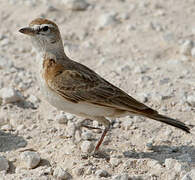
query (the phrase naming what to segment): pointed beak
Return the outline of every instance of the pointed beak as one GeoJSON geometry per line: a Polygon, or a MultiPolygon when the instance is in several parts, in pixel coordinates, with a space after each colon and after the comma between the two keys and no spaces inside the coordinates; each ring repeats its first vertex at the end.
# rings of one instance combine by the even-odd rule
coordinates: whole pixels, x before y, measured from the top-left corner
{"type": "Polygon", "coordinates": [[[25,28],[21,28],[19,31],[19,32],[27,35],[33,36],[37,33],[36,32],[33,28],[29,27],[23,27],[25,28]]]}

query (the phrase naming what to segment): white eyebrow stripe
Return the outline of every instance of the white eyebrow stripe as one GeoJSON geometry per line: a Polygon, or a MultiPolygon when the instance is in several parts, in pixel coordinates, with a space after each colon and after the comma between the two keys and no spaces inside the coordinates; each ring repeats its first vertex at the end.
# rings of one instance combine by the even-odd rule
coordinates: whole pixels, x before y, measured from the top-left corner
{"type": "Polygon", "coordinates": [[[54,29],[54,25],[50,24],[43,24],[39,26],[41,27],[39,28],[45,27],[43,26],[53,27],[54,29]]]}
{"type": "Polygon", "coordinates": [[[55,26],[51,24],[42,24],[40,25],[33,25],[33,28],[34,30],[38,30],[44,27],[44,26],[53,27],[54,29],[55,26]]]}
{"type": "Polygon", "coordinates": [[[33,25],[33,29],[35,30],[39,30],[40,29],[40,25],[33,25]]]}

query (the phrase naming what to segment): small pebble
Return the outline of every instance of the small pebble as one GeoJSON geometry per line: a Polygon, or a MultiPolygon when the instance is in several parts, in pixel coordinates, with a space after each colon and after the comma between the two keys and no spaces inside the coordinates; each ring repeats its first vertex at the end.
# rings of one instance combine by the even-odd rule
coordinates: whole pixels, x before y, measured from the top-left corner
{"type": "Polygon", "coordinates": [[[186,100],[189,105],[193,107],[195,107],[195,95],[189,95],[188,97],[187,95],[187,100],[186,100]]]}
{"type": "Polygon", "coordinates": [[[89,141],[83,141],[81,145],[81,151],[84,153],[91,153],[94,149],[95,148],[93,143],[89,141]]]}
{"type": "Polygon", "coordinates": [[[59,180],[68,180],[72,179],[72,177],[70,173],[66,170],[64,170],[64,169],[60,167],[57,167],[54,169],[53,176],[59,180]]]}
{"type": "Polygon", "coordinates": [[[189,40],[185,40],[183,44],[181,45],[180,49],[180,53],[184,55],[191,55],[191,51],[193,47],[193,41],[189,40]]]}
{"type": "Polygon", "coordinates": [[[39,154],[37,152],[31,151],[26,151],[21,154],[21,158],[23,161],[26,167],[29,169],[35,168],[40,162],[41,159],[39,154]]]}
{"type": "Polygon", "coordinates": [[[155,170],[157,172],[159,169],[160,171],[162,167],[160,163],[156,160],[149,160],[147,163],[147,164],[150,168],[155,170]]]}
{"type": "Polygon", "coordinates": [[[5,157],[1,156],[0,157],[0,171],[7,171],[9,169],[9,165],[8,161],[5,157]]]}
{"type": "Polygon", "coordinates": [[[114,25],[118,22],[117,21],[115,17],[115,13],[106,13],[102,15],[99,17],[97,28],[98,29],[103,29],[109,26],[114,25]]]}
{"type": "Polygon", "coordinates": [[[28,100],[34,104],[36,104],[40,103],[40,99],[35,96],[31,94],[28,99],[28,100]]]}
{"type": "Polygon", "coordinates": [[[66,112],[66,116],[68,120],[70,120],[74,119],[75,116],[73,114],[67,113],[66,112]]]}
{"type": "Polygon", "coordinates": [[[84,173],[85,169],[82,167],[78,167],[73,170],[73,171],[76,176],[82,176],[84,173]]]}
{"type": "Polygon", "coordinates": [[[177,160],[170,158],[169,158],[165,160],[165,167],[169,169],[174,169],[175,172],[181,172],[179,171],[186,170],[187,169],[187,165],[183,164],[185,163],[180,162],[177,160]]]}
{"type": "Polygon", "coordinates": [[[113,167],[117,167],[122,161],[121,159],[115,158],[111,158],[110,160],[110,164],[111,163],[113,167]]]}
{"type": "Polygon", "coordinates": [[[100,169],[95,172],[96,176],[101,177],[108,177],[109,175],[109,173],[107,171],[100,169]]]}
{"type": "Polygon", "coordinates": [[[55,120],[60,124],[67,124],[68,120],[67,116],[64,114],[60,114],[56,116],[55,120]]]}
{"type": "Polygon", "coordinates": [[[12,88],[2,88],[0,91],[0,96],[3,100],[3,104],[12,103],[19,101],[23,101],[24,99],[21,93],[18,91],[12,88]]]}

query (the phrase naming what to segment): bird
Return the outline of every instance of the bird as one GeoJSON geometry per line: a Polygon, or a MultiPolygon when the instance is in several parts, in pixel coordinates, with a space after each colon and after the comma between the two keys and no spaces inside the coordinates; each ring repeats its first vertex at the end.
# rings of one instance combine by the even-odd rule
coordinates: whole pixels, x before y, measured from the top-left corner
{"type": "Polygon", "coordinates": [[[132,115],[141,116],[155,120],[172,126],[180,129],[190,134],[190,128],[182,122],[176,119],[171,118],[158,113],[157,111],[138,101],[119,88],[107,81],[94,71],[86,66],[71,59],[65,54],[62,40],[59,28],[58,28],[57,24],[50,20],[43,18],[37,18],[32,20],[29,25],[19,30],[19,32],[29,36],[36,51],[37,57],[35,61],[40,89],[43,97],[53,106],[62,111],[70,113],[88,119],[97,121],[103,125],[104,129],[100,138],[95,147],[94,152],[98,152],[99,149],[107,133],[111,127],[111,123],[109,118],[117,118],[132,115]]]}

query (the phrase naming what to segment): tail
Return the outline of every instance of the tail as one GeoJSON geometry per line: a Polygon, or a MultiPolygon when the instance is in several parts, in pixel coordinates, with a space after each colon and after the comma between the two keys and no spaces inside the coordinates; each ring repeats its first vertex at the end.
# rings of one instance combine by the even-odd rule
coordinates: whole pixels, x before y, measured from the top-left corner
{"type": "Polygon", "coordinates": [[[157,113],[153,114],[149,115],[151,114],[145,114],[146,117],[162,122],[167,124],[178,128],[188,133],[190,133],[190,128],[185,125],[184,123],[179,121],[165,116],[157,113]]]}

